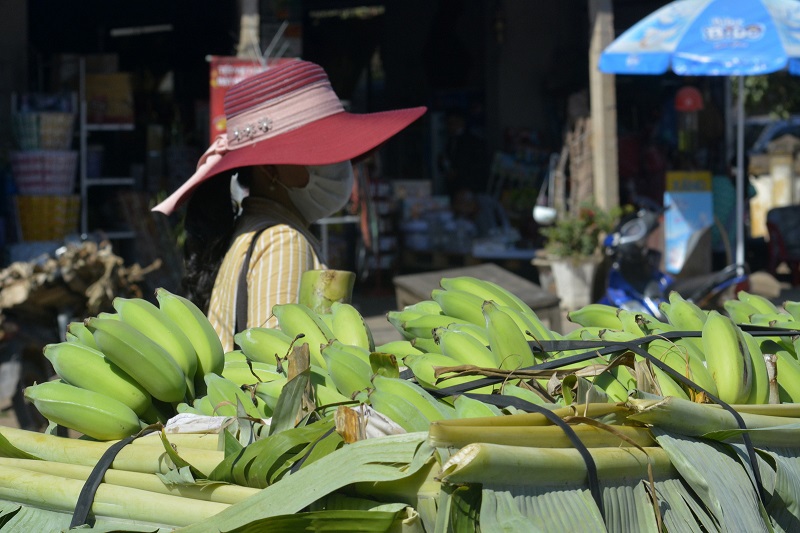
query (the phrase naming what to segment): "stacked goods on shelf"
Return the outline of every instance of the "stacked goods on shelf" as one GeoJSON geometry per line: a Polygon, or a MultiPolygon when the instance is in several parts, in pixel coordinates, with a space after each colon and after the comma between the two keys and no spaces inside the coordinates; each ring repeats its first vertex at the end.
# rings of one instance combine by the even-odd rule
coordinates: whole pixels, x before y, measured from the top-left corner
{"type": "Polygon", "coordinates": [[[237,349],[227,353],[200,310],[184,298],[159,288],[155,304],[135,298],[115,300],[115,311],[70,324],[66,340],[44,348],[58,375],[54,381],[30,386],[25,395],[47,419],[86,435],[81,441],[1,428],[0,498],[15,505],[0,509],[2,520],[49,520],[52,524],[80,526],[85,518],[73,509],[91,509],[96,525],[130,532],[141,526],[186,531],[302,530],[393,531],[626,531],[795,530],[799,524],[800,368],[797,358],[800,303],[788,301],[781,307],[746,291],[726,305],[726,313],[701,310],[675,293],[662,308],[665,319],[593,304],[568,314],[578,328],[566,335],[548,329],[518,297],[491,282],[465,277],[443,278],[430,299],[386,314],[404,339],[376,346],[366,322],[353,305],[337,301],[324,313],[298,303],[274,306],[278,328],[253,327],[236,335],[237,349]],[[120,449],[94,492],[86,490],[91,470],[106,449],[120,449]],[[174,431],[185,423],[219,435],[175,434],[165,430],[174,431]]]}
{"type": "Polygon", "coordinates": [[[20,239],[28,241],[58,240],[78,230],[79,196],[74,194],[78,160],[78,152],[70,149],[74,132],[75,113],[60,111],[26,111],[13,114],[13,130],[18,149],[10,154],[12,174],[17,191],[14,204],[18,219],[20,239]]]}

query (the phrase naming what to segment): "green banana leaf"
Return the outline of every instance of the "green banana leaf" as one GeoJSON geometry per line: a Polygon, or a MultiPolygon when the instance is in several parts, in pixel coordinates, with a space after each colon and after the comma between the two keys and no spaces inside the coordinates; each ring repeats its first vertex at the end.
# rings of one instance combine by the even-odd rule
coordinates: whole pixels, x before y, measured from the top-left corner
{"type": "Polygon", "coordinates": [[[669,434],[654,427],[653,431],[657,441],[688,486],[694,491],[718,524],[735,524],[739,530],[751,533],[774,531],[769,521],[765,519],[766,511],[761,504],[749,472],[744,468],[735,451],[729,446],[713,441],[669,434]]]}
{"type": "MultiPolygon", "coordinates": [[[[770,448],[757,450],[759,459],[760,471],[764,488],[770,495],[766,505],[766,510],[776,530],[789,531],[800,531],[800,448],[770,448]]],[[[745,455],[744,445],[734,445],[741,456],[745,455]]]]}
{"type": "Polygon", "coordinates": [[[232,533],[295,533],[299,531],[368,533],[402,533],[403,511],[328,510],[282,515],[255,520],[245,525],[225,531],[232,533]]]}
{"type": "Polygon", "coordinates": [[[668,479],[655,482],[655,490],[663,523],[667,531],[676,531],[688,533],[703,533],[720,530],[719,525],[709,513],[691,490],[681,479],[668,479]]]}
{"type": "Polygon", "coordinates": [[[303,400],[306,390],[310,383],[311,375],[310,369],[307,368],[296,375],[284,385],[279,395],[273,414],[270,426],[269,435],[271,436],[294,427],[303,409],[303,400]]]}
{"type": "MultiPolygon", "coordinates": [[[[341,443],[341,437],[334,431],[330,430],[335,426],[331,416],[326,419],[306,426],[289,429],[254,442],[235,454],[226,456],[208,477],[212,480],[229,482],[257,488],[263,488],[276,481],[283,472],[308,451],[311,445],[330,432],[333,439],[341,443]]],[[[322,446],[324,451],[331,451],[331,447],[322,446]]]]}
{"type": "Polygon", "coordinates": [[[360,482],[397,480],[414,474],[433,457],[433,449],[426,444],[427,432],[420,432],[364,440],[347,445],[303,468],[282,478],[281,482],[267,487],[254,496],[232,506],[202,523],[183,528],[181,533],[204,533],[208,531],[232,531],[258,520],[297,513],[319,499],[348,485],[360,482]]]}
{"type": "MultiPolygon", "coordinates": [[[[67,531],[72,518],[71,514],[18,504],[18,503],[0,500],[0,530],[12,532],[54,532],[67,531]]],[[[100,533],[111,532],[128,533],[168,533],[174,528],[164,528],[152,525],[135,523],[131,521],[115,519],[102,518],[97,520],[93,526],[83,526],[70,531],[88,531],[100,533]]]]}

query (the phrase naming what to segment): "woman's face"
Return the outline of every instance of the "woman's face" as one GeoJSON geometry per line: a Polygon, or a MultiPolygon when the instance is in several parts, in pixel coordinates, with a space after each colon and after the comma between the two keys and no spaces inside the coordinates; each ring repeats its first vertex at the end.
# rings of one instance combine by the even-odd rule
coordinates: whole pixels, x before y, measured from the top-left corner
{"type": "Polygon", "coordinates": [[[286,186],[290,188],[301,188],[306,186],[309,181],[309,175],[305,166],[295,165],[274,165],[278,175],[278,179],[286,186]]]}

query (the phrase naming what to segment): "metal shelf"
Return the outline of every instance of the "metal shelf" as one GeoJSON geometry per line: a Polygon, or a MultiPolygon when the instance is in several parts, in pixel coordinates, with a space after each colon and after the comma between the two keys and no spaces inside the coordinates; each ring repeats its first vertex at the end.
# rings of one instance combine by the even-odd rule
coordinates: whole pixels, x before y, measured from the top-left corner
{"type": "Polygon", "coordinates": [[[96,178],[86,178],[84,181],[87,186],[131,186],[135,184],[135,179],[128,177],[100,177],[96,178]]]}
{"type": "Polygon", "coordinates": [[[110,124],[86,123],[85,126],[86,131],[132,131],[135,129],[135,125],[131,123],[110,124]]]}

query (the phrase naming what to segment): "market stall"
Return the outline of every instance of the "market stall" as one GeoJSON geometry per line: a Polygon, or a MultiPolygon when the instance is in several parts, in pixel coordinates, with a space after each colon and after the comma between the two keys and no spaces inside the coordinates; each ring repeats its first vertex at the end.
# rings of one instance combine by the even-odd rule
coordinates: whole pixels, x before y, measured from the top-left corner
{"type": "Polygon", "coordinates": [[[513,292],[491,281],[468,276],[444,277],[429,298],[386,314],[403,339],[375,346],[367,326],[345,291],[324,310],[311,302],[274,306],[279,328],[250,328],[236,335],[238,348],[225,354],[209,321],[187,300],[160,288],[155,305],[137,298],[115,299],[114,311],[69,324],[67,340],[44,350],[61,379],[29,386],[24,395],[53,426],[69,427],[84,438],[68,438],[0,427],[1,530],[18,527],[92,527],[119,531],[298,530],[308,527],[354,531],[537,530],[651,531],[743,528],[748,531],[791,530],[797,525],[797,430],[800,368],[791,342],[800,321],[800,304],[788,300],[781,308],[759,296],[742,292],[722,313],[702,310],[675,295],[665,309],[668,321],[593,303],[567,315],[576,329],[567,336],[552,330],[513,292]]]}

